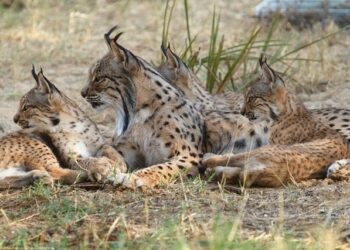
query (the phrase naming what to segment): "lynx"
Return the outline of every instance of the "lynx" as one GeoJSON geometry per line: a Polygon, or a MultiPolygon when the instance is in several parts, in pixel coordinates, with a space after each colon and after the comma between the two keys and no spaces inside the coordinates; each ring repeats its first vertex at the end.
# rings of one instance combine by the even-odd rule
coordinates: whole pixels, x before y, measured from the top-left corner
{"type": "MultiPolygon", "coordinates": [[[[232,115],[232,113],[238,113],[243,104],[243,96],[234,92],[229,91],[225,93],[214,95],[209,94],[204,88],[202,83],[198,78],[174,52],[169,47],[165,49],[162,45],[162,51],[166,59],[157,69],[177,88],[184,93],[186,97],[194,102],[202,111],[207,128],[211,131],[215,132],[216,127],[219,127],[219,131],[227,137],[220,136],[215,133],[213,135],[209,134],[207,141],[210,145],[215,145],[216,148],[220,148],[220,142],[226,138],[237,138],[239,144],[244,144],[247,148],[241,147],[242,151],[246,151],[252,149],[246,145],[251,145],[251,137],[244,130],[242,131],[235,126],[235,122],[241,123],[246,128],[252,127],[248,131],[254,131],[256,146],[266,144],[267,138],[267,134],[272,123],[271,117],[266,117],[264,121],[256,120],[249,123],[245,122],[243,117],[238,115],[232,115]],[[233,136],[230,131],[235,135],[239,135],[239,138],[233,136]],[[259,143],[261,141],[264,143],[259,143]]],[[[313,116],[317,118],[328,126],[344,135],[350,141],[350,109],[328,108],[321,109],[314,109],[310,110],[313,116]]],[[[232,139],[226,139],[222,145],[226,145],[232,139]]],[[[223,152],[227,152],[227,150],[220,150],[223,152]]],[[[237,152],[236,149],[231,152],[237,152]]],[[[219,153],[220,151],[214,152],[212,153],[219,153]]]]}
{"type": "MultiPolygon", "coordinates": [[[[79,107],[77,104],[70,99],[45,77],[41,69],[37,75],[33,66],[32,74],[36,82],[36,86],[29,91],[21,98],[19,108],[14,118],[14,122],[18,124],[23,129],[32,129],[40,131],[39,137],[44,138],[49,142],[45,149],[50,146],[56,157],[54,161],[52,154],[48,157],[58,166],[58,162],[65,168],[84,172],[86,176],[95,181],[101,181],[114,170],[118,172],[126,172],[126,167],[122,158],[113,147],[107,145],[104,140],[95,124],[79,107]]],[[[34,154],[38,156],[41,150],[34,154]]],[[[36,160],[40,161],[42,160],[39,156],[36,160]]],[[[34,146],[33,152],[37,151],[34,146]]]]}
{"type": "Polygon", "coordinates": [[[300,181],[315,178],[326,178],[328,167],[336,160],[349,158],[349,149],[347,141],[341,134],[324,124],[309,112],[295,94],[288,90],[280,76],[266,63],[266,59],[260,58],[260,63],[262,74],[261,78],[245,88],[245,101],[241,112],[250,119],[255,119],[261,117],[267,117],[273,120],[270,132],[268,145],[262,147],[252,151],[235,155],[222,155],[208,156],[203,161],[204,166],[211,168],[219,166],[226,166],[230,168],[217,168],[215,172],[235,183],[240,183],[248,187],[252,186],[277,187],[293,181],[300,181]]]}
{"type": "Polygon", "coordinates": [[[142,187],[153,187],[168,183],[181,174],[189,174],[194,175],[198,173],[198,167],[202,156],[203,134],[204,127],[202,117],[197,108],[189,101],[161,75],[147,63],[120,45],[117,41],[121,33],[116,35],[112,40],[109,36],[116,28],[112,28],[104,37],[109,48],[109,52],[94,64],[90,69],[88,85],[82,91],[82,95],[94,108],[101,110],[112,106],[116,113],[116,134],[113,145],[124,158],[130,170],[137,170],[129,174],[119,174],[113,179],[115,184],[120,184],[129,188],[142,187]]]}

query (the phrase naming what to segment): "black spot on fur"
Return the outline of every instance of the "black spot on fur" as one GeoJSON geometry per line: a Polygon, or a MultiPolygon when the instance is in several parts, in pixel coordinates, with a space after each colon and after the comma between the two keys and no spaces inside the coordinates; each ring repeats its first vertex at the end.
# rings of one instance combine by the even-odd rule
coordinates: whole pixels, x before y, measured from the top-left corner
{"type": "Polygon", "coordinates": [[[257,138],[256,141],[256,147],[261,147],[262,146],[262,142],[260,138],[257,138]]]}
{"type": "Polygon", "coordinates": [[[267,133],[268,131],[268,127],[266,125],[264,128],[264,133],[267,133]]]}
{"type": "Polygon", "coordinates": [[[54,126],[58,125],[60,123],[60,119],[56,118],[51,118],[51,121],[54,126]]]}
{"type": "Polygon", "coordinates": [[[237,140],[234,144],[234,147],[240,149],[242,149],[246,147],[246,143],[245,139],[239,139],[241,140],[237,140]]]}

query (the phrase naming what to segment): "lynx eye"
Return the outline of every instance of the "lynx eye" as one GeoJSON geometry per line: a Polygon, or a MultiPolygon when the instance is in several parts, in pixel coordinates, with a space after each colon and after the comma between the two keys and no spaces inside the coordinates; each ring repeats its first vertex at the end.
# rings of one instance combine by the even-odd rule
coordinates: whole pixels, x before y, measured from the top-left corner
{"type": "Polygon", "coordinates": [[[23,111],[27,111],[29,108],[29,106],[27,105],[23,105],[22,110],[23,111]]]}
{"type": "Polygon", "coordinates": [[[100,84],[104,83],[105,79],[103,78],[101,79],[95,79],[94,81],[95,85],[102,85],[100,84]]]}

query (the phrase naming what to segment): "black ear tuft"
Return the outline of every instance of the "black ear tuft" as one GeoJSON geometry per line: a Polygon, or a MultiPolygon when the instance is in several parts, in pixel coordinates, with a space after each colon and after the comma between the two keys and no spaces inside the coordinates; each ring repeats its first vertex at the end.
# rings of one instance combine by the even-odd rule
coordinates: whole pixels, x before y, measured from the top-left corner
{"type": "Polygon", "coordinates": [[[110,36],[118,27],[118,25],[116,25],[112,27],[108,32],[104,34],[104,37],[106,41],[109,40],[110,40],[110,36]]]}
{"type": "Polygon", "coordinates": [[[175,69],[179,69],[180,68],[182,64],[182,60],[172,51],[170,47],[170,42],[167,47],[168,48],[164,48],[164,45],[162,49],[164,54],[166,58],[166,64],[171,67],[175,69]]]}
{"type": "MultiPolygon", "coordinates": [[[[112,27],[108,32],[104,34],[104,37],[105,41],[110,48],[111,48],[111,41],[112,39],[110,38],[111,34],[119,27],[116,25],[112,27]]],[[[122,33],[117,34],[120,36],[121,34],[122,33]]]]}
{"type": "Polygon", "coordinates": [[[124,32],[120,32],[114,36],[115,37],[111,39],[110,36],[112,32],[116,30],[118,26],[114,26],[114,27],[104,34],[104,38],[107,45],[114,58],[120,61],[123,61],[124,59],[121,52],[119,48],[118,40],[123,33],[124,32]]]}
{"type": "Polygon", "coordinates": [[[262,68],[262,65],[265,63],[267,63],[267,58],[265,54],[263,53],[260,54],[259,63],[262,68]]]}
{"type": "Polygon", "coordinates": [[[119,32],[118,35],[117,33],[113,39],[113,41],[117,44],[119,43],[117,42],[120,37],[123,33],[124,32],[119,32]]]}
{"type": "Polygon", "coordinates": [[[38,77],[36,73],[34,64],[32,64],[32,68],[31,72],[33,77],[38,84],[38,77]]]}

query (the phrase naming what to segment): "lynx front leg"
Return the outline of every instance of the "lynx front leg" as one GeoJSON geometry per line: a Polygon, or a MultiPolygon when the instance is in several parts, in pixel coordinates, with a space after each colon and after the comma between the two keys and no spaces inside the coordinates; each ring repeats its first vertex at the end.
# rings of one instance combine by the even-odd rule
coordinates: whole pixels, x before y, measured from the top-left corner
{"type": "Polygon", "coordinates": [[[113,172],[116,173],[123,173],[127,172],[127,166],[123,158],[120,153],[118,153],[116,149],[109,145],[104,145],[98,152],[96,156],[99,157],[105,157],[111,160],[111,164],[113,167],[113,172]]]}
{"type": "Polygon", "coordinates": [[[199,158],[196,153],[191,156],[178,156],[171,159],[167,162],[160,164],[155,165],[142,169],[130,174],[121,174],[116,176],[113,181],[113,185],[121,185],[125,187],[133,189],[142,187],[145,188],[153,188],[160,185],[169,183],[181,174],[186,174],[190,172],[193,172],[193,168],[198,168],[199,164],[199,158]]]}
{"type": "Polygon", "coordinates": [[[206,167],[215,169],[216,176],[221,178],[223,177],[227,179],[231,182],[247,187],[254,185],[266,187],[277,187],[283,185],[286,181],[286,175],[287,171],[285,171],[279,167],[280,163],[269,162],[268,159],[259,158],[259,153],[257,156],[253,153],[243,153],[235,155],[211,155],[203,160],[203,165],[206,167]]]}

